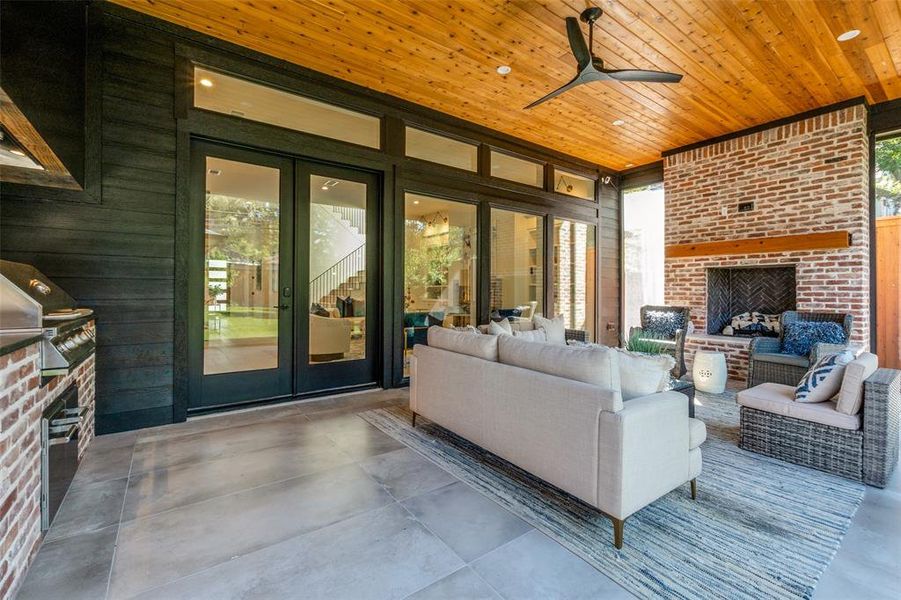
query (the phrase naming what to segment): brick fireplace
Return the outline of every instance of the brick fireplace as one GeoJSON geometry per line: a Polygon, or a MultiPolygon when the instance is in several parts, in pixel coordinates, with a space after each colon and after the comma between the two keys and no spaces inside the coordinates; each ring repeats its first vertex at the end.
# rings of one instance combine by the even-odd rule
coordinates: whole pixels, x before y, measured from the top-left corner
{"type": "MultiPolygon", "coordinates": [[[[761,313],[767,315],[776,315],[796,308],[796,278],[794,266],[761,266],[763,267],[707,268],[707,333],[714,335],[721,334],[726,326],[731,326],[732,318],[743,313],[761,313]]],[[[736,331],[734,335],[741,335],[741,331],[736,331]]]]}
{"type": "Polygon", "coordinates": [[[744,382],[747,375],[747,340],[710,334],[708,324],[715,331],[709,300],[709,273],[721,270],[780,267],[793,270],[795,281],[795,303],[797,310],[850,313],[854,316],[851,344],[868,348],[870,335],[869,310],[869,183],[867,115],[865,107],[860,104],[760,132],[667,156],[664,162],[666,205],[666,246],[839,231],[852,234],[849,248],[667,258],[665,265],[665,304],[690,306],[695,333],[689,336],[686,356],[689,367],[696,349],[725,351],[731,378],[744,382]]]}

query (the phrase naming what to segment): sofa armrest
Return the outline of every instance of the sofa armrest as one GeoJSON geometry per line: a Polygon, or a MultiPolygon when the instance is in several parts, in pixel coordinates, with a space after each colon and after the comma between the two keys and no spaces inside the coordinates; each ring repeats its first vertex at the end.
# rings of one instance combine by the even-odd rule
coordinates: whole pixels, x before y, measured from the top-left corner
{"type": "Polygon", "coordinates": [[[779,353],[781,349],[781,341],[779,338],[765,337],[756,337],[751,339],[749,347],[750,353],[752,356],[756,353],[779,353]]]}
{"type": "Polygon", "coordinates": [[[686,396],[678,392],[666,391],[625,401],[623,409],[614,413],[603,412],[599,415],[598,508],[616,518],[623,519],[689,480],[690,471],[689,448],[689,421],[686,396]]]}
{"type": "Polygon", "coordinates": [[[863,478],[865,483],[880,487],[885,487],[898,461],[899,453],[899,429],[901,429],[901,370],[880,368],[864,382],[863,423],[863,478]]]}

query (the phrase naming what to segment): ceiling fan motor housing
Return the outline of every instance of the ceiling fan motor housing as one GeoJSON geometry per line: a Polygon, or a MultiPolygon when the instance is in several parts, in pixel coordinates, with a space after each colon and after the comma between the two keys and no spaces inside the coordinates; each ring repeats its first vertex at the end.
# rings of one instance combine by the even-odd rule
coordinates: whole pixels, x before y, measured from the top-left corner
{"type": "Polygon", "coordinates": [[[583,11],[580,15],[580,20],[591,25],[601,17],[603,13],[603,9],[596,7],[592,7],[583,11]]]}

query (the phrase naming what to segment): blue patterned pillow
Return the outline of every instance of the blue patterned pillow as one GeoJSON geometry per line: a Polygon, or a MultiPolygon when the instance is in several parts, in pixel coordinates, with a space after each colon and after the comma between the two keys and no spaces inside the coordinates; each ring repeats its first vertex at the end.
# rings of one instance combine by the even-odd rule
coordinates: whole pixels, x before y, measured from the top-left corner
{"type": "Polygon", "coordinates": [[[847,340],[842,326],[834,322],[800,321],[786,324],[781,350],[782,353],[803,356],[809,355],[812,347],[817,343],[845,344],[847,340]]]}
{"type": "Polygon", "coordinates": [[[643,328],[643,332],[665,339],[672,339],[677,331],[685,326],[683,314],[680,312],[658,311],[648,311],[646,314],[646,324],[643,328]]]}
{"type": "Polygon", "coordinates": [[[835,396],[840,390],[843,378],[845,366],[854,359],[853,352],[848,351],[840,353],[827,355],[821,358],[805,375],[796,387],[795,392],[795,401],[805,403],[813,403],[824,402],[835,396]]]}

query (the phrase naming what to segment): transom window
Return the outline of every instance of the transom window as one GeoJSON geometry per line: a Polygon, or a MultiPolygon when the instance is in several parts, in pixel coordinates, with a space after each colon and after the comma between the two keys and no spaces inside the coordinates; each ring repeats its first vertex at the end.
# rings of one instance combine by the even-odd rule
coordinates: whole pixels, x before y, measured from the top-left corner
{"type": "Polygon", "coordinates": [[[491,166],[491,176],[511,181],[522,183],[540,188],[544,186],[544,164],[513,156],[499,151],[492,150],[490,154],[491,166]]]}
{"type": "Polygon", "coordinates": [[[406,156],[473,172],[478,171],[478,145],[469,143],[408,126],[405,133],[406,147],[406,156]]]}
{"type": "Polygon", "coordinates": [[[594,179],[563,170],[555,167],[554,178],[554,190],[559,193],[588,200],[595,200],[595,188],[596,182],[594,179]]]}

